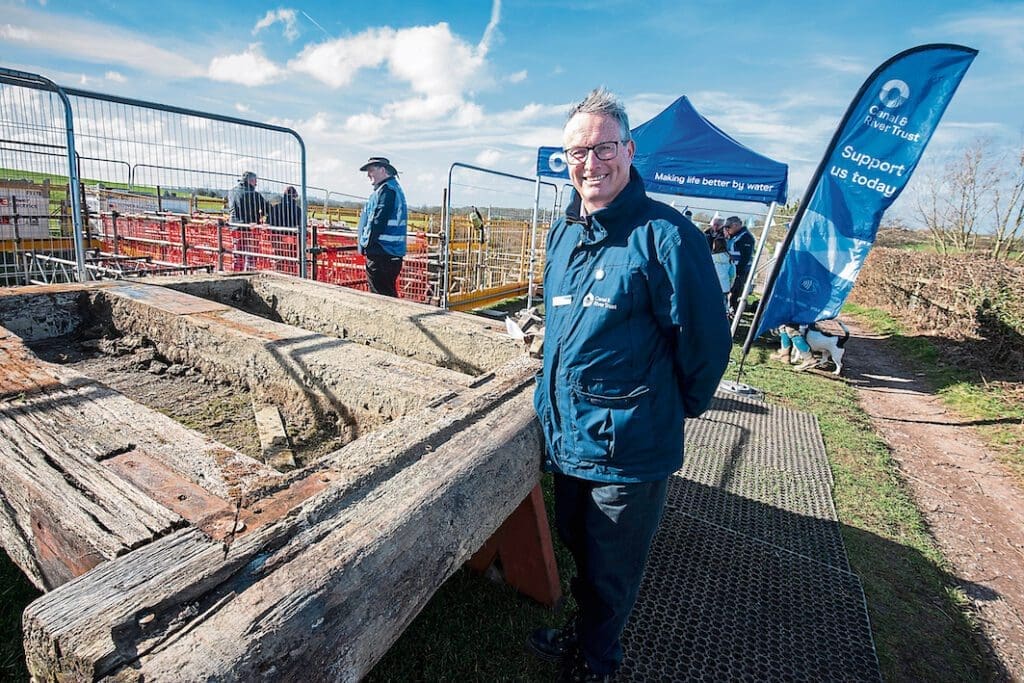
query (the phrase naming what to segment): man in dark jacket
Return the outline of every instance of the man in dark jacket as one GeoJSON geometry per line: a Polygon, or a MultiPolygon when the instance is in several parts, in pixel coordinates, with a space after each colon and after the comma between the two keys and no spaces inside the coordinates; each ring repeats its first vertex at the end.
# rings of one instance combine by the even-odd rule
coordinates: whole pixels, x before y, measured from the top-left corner
{"type": "Polygon", "coordinates": [[[242,176],[237,186],[229,192],[230,223],[237,225],[232,226],[233,244],[232,261],[234,270],[249,270],[254,266],[256,245],[250,231],[250,225],[259,223],[267,215],[268,204],[262,195],[256,190],[257,176],[253,171],[246,171],[242,176]]]}
{"type": "Polygon", "coordinates": [[[359,252],[365,256],[366,268],[370,291],[397,298],[397,281],[406,251],[407,225],[407,208],[404,194],[397,180],[398,172],[385,157],[372,157],[359,170],[366,172],[374,188],[359,219],[357,247],[359,252]]]}
{"type": "Polygon", "coordinates": [[[727,241],[728,248],[736,266],[736,276],[730,291],[729,302],[730,310],[736,311],[751,269],[755,247],[755,239],[738,216],[732,216],[726,219],[724,231],[727,241]]]}
{"type": "Polygon", "coordinates": [[[242,176],[238,184],[229,192],[230,222],[235,223],[249,224],[258,223],[267,215],[268,204],[261,194],[256,190],[257,176],[253,171],[246,171],[242,176]]]}
{"type": "Polygon", "coordinates": [[[707,408],[727,363],[731,341],[720,292],[708,285],[718,281],[704,235],[676,210],[647,196],[642,179],[632,166],[635,147],[622,103],[600,88],[574,107],[565,127],[563,143],[576,196],[549,232],[544,279],[545,333],[543,369],[538,376],[534,402],[546,442],[545,468],[553,473],[557,530],[576,561],[577,573],[571,588],[580,611],[563,629],[539,629],[530,636],[527,647],[540,658],[561,663],[563,681],[609,680],[623,659],[620,637],[636,598],[650,544],[661,517],[669,476],[682,465],[684,418],[699,415],[707,408]]]}
{"type": "Polygon", "coordinates": [[[300,227],[302,220],[302,211],[300,202],[298,200],[298,191],[292,186],[288,186],[283,194],[281,202],[270,207],[267,221],[269,225],[280,227],[300,227]]]}

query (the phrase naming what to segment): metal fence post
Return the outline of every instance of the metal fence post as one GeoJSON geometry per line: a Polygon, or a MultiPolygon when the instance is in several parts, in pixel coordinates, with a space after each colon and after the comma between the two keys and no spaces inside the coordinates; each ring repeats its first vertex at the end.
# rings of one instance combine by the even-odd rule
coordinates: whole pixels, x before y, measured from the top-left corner
{"type": "Polygon", "coordinates": [[[186,230],[187,218],[183,216],[180,219],[180,237],[182,246],[181,253],[181,262],[183,266],[188,264],[187,255],[188,248],[186,230]]]}
{"type": "Polygon", "coordinates": [[[217,254],[218,271],[223,271],[224,267],[224,255],[225,251],[223,243],[223,231],[225,222],[222,218],[218,218],[216,224],[217,254]]]}

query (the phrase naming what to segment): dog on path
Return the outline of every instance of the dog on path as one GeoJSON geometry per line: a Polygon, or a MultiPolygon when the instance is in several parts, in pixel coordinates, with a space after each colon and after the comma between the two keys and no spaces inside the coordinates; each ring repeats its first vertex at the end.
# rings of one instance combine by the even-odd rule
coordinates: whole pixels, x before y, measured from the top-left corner
{"type": "Polygon", "coordinates": [[[780,352],[779,358],[799,365],[799,370],[806,370],[815,367],[820,367],[830,361],[835,365],[834,375],[839,375],[842,370],[846,343],[850,336],[848,328],[837,318],[835,321],[843,331],[843,335],[839,336],[822,329],[816,325],[782,326],[782,330],[792,338],[801,337],[806,344],[793,344],[787,360],[783,354],[788,350],[784,347],[780,352]],[[809,351],[802,351],[800,346],[809,347],[809,351]]]}

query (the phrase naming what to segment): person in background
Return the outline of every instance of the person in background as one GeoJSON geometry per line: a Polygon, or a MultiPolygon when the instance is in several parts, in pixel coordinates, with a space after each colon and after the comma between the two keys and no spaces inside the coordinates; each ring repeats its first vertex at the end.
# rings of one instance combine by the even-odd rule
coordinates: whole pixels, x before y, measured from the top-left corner
{"type": "Polygon", "coordinates": [[[609,681],[624,658],[620,638],[636,599],[650,545],[661,518],[669,476],[682,465],[684,420],[706,410],[728,361],[732,341],[719,293],[707,284],[718,280],[702,233],[675,209],[648,197],[641,177],[632,164],[636,148],[622,102],[602,88],[571,108],[562,139],[575,196],[549,230],[543,283],[546,328],[542,367],[533,399],[545,440],[545,469],[553,473],[556,529],[575,560],[577,573],[570,586],[579,611],[561,628],[539,628],[528,637],[527,649],[539,658],[560,664],[562,681],[609,681]]]}
{"type": "Polygon", "coordinates": [[[288,186],[284,192],[281,202],[270,207],[267,221],[269,225],[280,227],[289,227],[293,228],[301,226],[302,221],[302,212],[301,203],[298,198],[298,191],[292,186],[288,186]]]}
{"type": "Polygon", "coordinates": [[[408,212],[404,193],[397,180],[398,172],[388,159],[383,157],[372,157],[359,169],[365,173],[373,186],[373,190],[359,219],[357,249],[366,258],[366,269],[370,291],[382,295],[397,297],[397,279],[401,269],[406,250],[408,212]]]}
{"type": "Polygon", "coordinates": [[[771,355],[769,359],[787,363],[791,362],[792,358],[792,350],[795,349],[806,358],[811,358],[811,349],[805,338],[799,331],[799,325],[795,323],[789,323],[778,328],[778,332],[780,337],[780,349],[771,355]]]}
{"type": "Polygon", "coordinates": [[[258,175],[251,171],[245,171],[237,184],[229,193],[230,221],[233,240],[232,264],[234,270],[250,270],[254,265],[254,253],[255,245],[251,233],[251,226],[260,223],[267,216],[268,203],[256,189],[258,175]]]}
{"type": "Polygon", "coordinates": [[[723,231],[725,220],[715,215],[711,220],[708,227],[704,232],[709,248],[712,246],[714,239],[725,236],[723,231]]]}
{"type": "Polygon", "coordinates": [[[268,203],[256,189],[257,181],[257,174],[251,171],[245,171],[238,183],[229,193],[230,222],[242,224],[258,224],[266,217],[268,210],[268,203]]]}
{"type": "Polygon", "coordinates": [[[473,206],[470,215],[470,220],[473,228],[476,232],[477,241],[482,245],[486,239],[485,232],[486,226],[482,214],[476,206],[473,206]]]}
{"type": "Polygon", "coordinates": [[[730,292],[729,303],[731,311],[736,311],[751,268],[755,246],[755,239],[738,216],[731,216],[725,220],[724,233],[736,267],[736,275],[730,292]]]}
{"type": "Polygon", "coordinates": [[[736,269],[728,250],[727,240],[723,237],[718,237],[713,240],[711,252],[712,252],[712,259],[718,276],[719,286],[723,296],[723,305],[728,312],[730,306],[729,301],[730,294],[736,275],[736,269]]]}

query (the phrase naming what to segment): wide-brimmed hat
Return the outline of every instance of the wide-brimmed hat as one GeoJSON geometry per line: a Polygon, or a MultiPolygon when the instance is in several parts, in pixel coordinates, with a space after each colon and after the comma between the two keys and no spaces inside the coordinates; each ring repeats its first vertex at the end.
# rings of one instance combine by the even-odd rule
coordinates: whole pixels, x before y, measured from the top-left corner
{"type": "Polygon", "coordinates": [[[365,172],[370,167],[375,165],[384,167],[390,175],[397,176],[399,171],[390,163],[389,159],[382,157],[370,157],[366,163],[359,168],[360,172],[365,172]]]}

